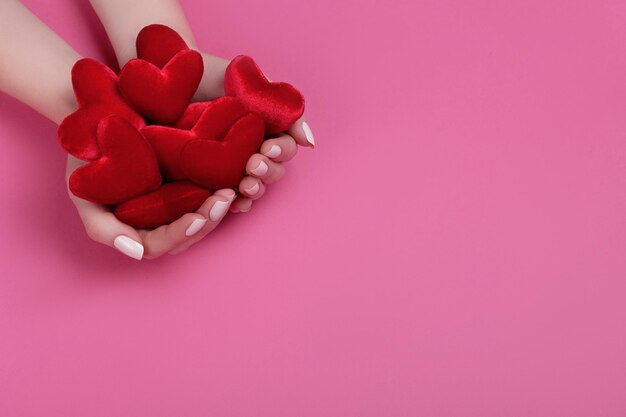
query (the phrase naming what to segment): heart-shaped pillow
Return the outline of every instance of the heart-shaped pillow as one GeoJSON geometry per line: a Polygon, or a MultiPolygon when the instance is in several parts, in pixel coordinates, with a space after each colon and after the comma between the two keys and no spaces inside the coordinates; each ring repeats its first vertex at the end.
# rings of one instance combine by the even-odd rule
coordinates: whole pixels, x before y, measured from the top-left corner
{"type": "Polygon", "coordinates": [[[70,154],[82,160],[91,161],[101,157],[96,137],[99,121],[108,116],[117,115],[125,119],[137,128],[145,127],[145,122],[141,116],[125,103],[119,92],[117,75],[106,66],[92,59],[85,58],[76,62],[72,69],[71,75],[73,87],[79,108],[62,121],[58,129],[58,135],[61,146],[70,154]]]}
{"type": "Polygon", "coordinates": [[[182,170],[186,177],[198,184],[210,189],[236,188],[245,175],[245,169],[248,159],[258,150],[264,139],[264,123],[260,116],[254,113],[249,113],[236,121],[221,140],[195,139],[186,144],[182,150],[180,158],[182,170]]]}
{"type": "Polygon", "coordinates": [[[196,91],[203,75],[203,63],[201,55],[197,52],[192,50],[184,50],[179,52],[161,68],[147,61],[140,59],[134,59],[128,62],[120,71],[119,80],[120,89],[127,102],[135,109],[152,122],[165,125],[171,125],[182,115],[196,91]]]}
{"type": "Polygon", "coordinates": [[[233,59],[227,68],[224,80],[224,88],[227,95],[236,97],[241,100],[248,111],[262,115],[267,133],[274,134],[288,130],[303,114],[305,105],[303,95],[290,84],[282,82],[270,82],[263,73],[253,59],[247,56],[240,55],[233,59]]]}
{"type": "Polygon", "coordinates": [[[89,59],[78,60],[72,71],[72,81],[79,106],[78,110],[66,117],[59,127],[59,139],[66,152],[88,162],[73,172],[69,179],[69,188],[76,196],[98,204],[116,206],[114,213],[124,222],[138,228],[154,228],[172,221],[186,213],[195,211],[214,189],[236,188],[243,177],[248,160],[260,147],[265,136],[288,130],[304,113],[304,100],[301,94],[289,84],[270,82],[250,57],[242,56],[235,58],[227,68],[224,81],[226,96],[209,102],[190,103],[203,75],[204,67],[201,54],[190,49],[175,31],[163,25],[150,25],[141,30],[136,40],[137,58],[128,62],[117,75],[103,64],[89,59]]]}
{"type": "Polygon", "coordinates": [[[156,157],[149,143],[134,126],[122,118],[114,115],[103,119],[98,126],[97,133],[97,139],[101,155],[98,159],[76,169],[69,178],[69,187],[73,194],[81,198],[100,204],[118,204],[155,189],[161,184],[161,178],[156,157]]]}
{"type": "MultiPolygon", "coordinates": [[[[154,125],[148,126],[142,129],[142,133],[154,148],[163,176],[175,180],[190,178],[184,173],[184,162],[180,156],[183,149],[189,142],[198,139],[219,141],[225,138],[230,128],[242,117],[248,113],[238,99],[231,97],[222,97],[210,102],[192,103],[183,115],[174,128],[154,125]]],[[[218,168],[207,166],[205,170],[210,171],[218,168]]]]}
{"type": "Polygon", "coordinates": [[[138,58],[149,62],[162,69],[178,52],[189,49],[187,44],[177,32],[167,26],[158,24],[155,24],[144,27],[138,34],[136,40],[136,49],[138,58]]]}
{"type": "Polygon", "coordinates": [[[178,181],[162,185],[153,191],[122,203],[115,208],[114,213],[119,220],[133,227],[141,229],[151,229],[173,222],[185,214],[195,212],[211,194],[211,192],[188,181],[178,181]]]}

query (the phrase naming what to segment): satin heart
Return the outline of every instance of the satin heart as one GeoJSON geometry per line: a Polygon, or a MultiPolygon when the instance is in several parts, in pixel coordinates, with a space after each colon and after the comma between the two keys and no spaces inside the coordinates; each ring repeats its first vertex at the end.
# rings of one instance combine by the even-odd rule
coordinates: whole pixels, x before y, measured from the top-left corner
{"type": "Polygon", "coordinates": [[[200,139],[192,140],[183,147],[180,160],[183,172],[187,177],[196,183],[210,189],[236,188],[245,174],[245,167],[249,158],[258,150],[264,138],[264,123],[261,117],[253,113],[249,113],[237,121],[229,130],[223,140],[212,140],[200,139]]]}
{"type": "Polygon", "coordinates": [[[100,158],[76,169],[69,178],[69,187],[74,195],[98,204],[118,204],[157,188],[162,182],[156,157],[149,143],[136,128],[119,116],[109,116],[101,121],[97,130],[97,139],[101,154],[100,158]]]}
{"type": "Polygon", "coordinates": [[[232,60],[225,73],[224,86],[226,95],[239,98],[250,112],[259,113],[265,122],[265,128],[268,133],[278,133],[288,130],[304,113],[304,99],[301,93],[290,84],[279,82],[270,82],[265,76],[256,63],[250,57],[241,55],[232,60]]]}
{"type": "Polygon", "coordinates": [[[120,94],[118,87],[118,76],[106,66],[92,59],[81,59],[74,64],[71,74],[72,82],[79,108],[62,121],[58,129],[58,136],[60,144],[67,152],[81,160],[90,161],[98,159],[100,155],[96,137],[98,124],[103,118],[113,115],[117,115],[125,119],[138,129],[146,125],[144,119],[126,104],[120,94]]]}
{"type": "Polygon", "coordinates": [[[190,182],[184,181],[179,181],[162,185],[153,191],[125,202],[117,206],[114,211],[115,216],[123,222],[133,227],[141,229],[151,229],[171,223],[186,214],[195,212],[211,194],[211,192],[190,182]]]}
{"type": "Polygon", "coordinates": [[[197,52],[192,50],[184,50],[179,52],[161,68],[149,62],[139,59],[133,59],[126,64],[119,73],[120,89],[124,97],[129,104],[152,122],[167,125],[173,124],[184,112],[197,89],[203,74],[203,63],[201,55],[197,52]]]}
{"type": "Polygon", "coordinates": [[[240,101],[232,97],[223,97],[213,101],[196,103],[191,104],[177,123],[174,128],[153,125],[142,128],[142,133],[151,144],[157,156],[163,176],[169,179],[177,180],[187,178],[182,169],[180,156],[183,148],[187,143],[195,139],[222,140],[236,121],[247,113],[240,101]]]}
{"type": "Polygon", "coordinates": [[[137,36],[136,41],[137,58],[141,59],[149,62],[162,69],[178,52],[189,49],[185,42],[176,31],[166,26],[157,24],[144,27],[137,36]]]}
{"type": "Polygon", "coordinates": [[[191,103],[180,118],[179,118],[174,126],[175,128],[185,130],[191,130],[195,125],[198,121],[203,112],[208,108],[210,104],[215,102],[220,99],[217,99],[212,101],[198,102],[191,103]]]}

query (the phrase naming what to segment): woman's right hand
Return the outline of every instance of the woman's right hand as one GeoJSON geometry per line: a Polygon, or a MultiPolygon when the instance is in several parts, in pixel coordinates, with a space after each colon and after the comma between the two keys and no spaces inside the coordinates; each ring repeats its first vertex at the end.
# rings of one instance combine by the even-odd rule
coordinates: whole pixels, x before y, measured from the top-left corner
{"type": "MultiPolygon", "coordinates": [[[[209,197],[196,212],[186,214],[171,224],[162,226],[153,230],[138,230],[118,220],[108,207],[96,204],[80,198],[72,194],[68,187],[68,193],[77,210],[84,225],[87,235],[95,241],[114,248],[126,255],[137,260],[156,258],[167,253],[175,254],[183,251],[215,229],[229,210],[236,195],[232,189],[225,189],[219,190],[209,197]]],[[[66,179],[66,184],[72,172],[85,163],[68,155],[66,179]]]]}

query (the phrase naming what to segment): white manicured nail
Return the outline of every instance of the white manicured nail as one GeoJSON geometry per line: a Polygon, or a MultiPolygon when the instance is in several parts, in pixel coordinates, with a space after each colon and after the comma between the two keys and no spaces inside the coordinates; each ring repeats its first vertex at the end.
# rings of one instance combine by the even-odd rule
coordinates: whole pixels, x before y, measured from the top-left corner
{"type": "Polygon", "coordinates": [[[254,175],[261,176],[268,172],[269,167],[268,166],[265,162],[261,161],[257,167],[251,170],[251,171],[254,175]]]}
{"type": "Polygon", "coordinates": [[[315,142],[313,134],[311,129],[307,123],[308,122],[303,122],[302,125],[303,130],[305,134],[306,139],[314,148],[315,146],[315,142]]]}
{"type": "Polygon", "coordinates": [[[208,219],[195,219],[186,230],[185,233],[186,236],[192,236],[200,231],[206,223],[208,219]]]}
{"type": "Polygon", "coordinates": [[[137,260],[141,260],[143,256],[144,251],[144,247],[138,242],[126,236],[121,235],[116,237],[114,241],[114,245],[119,251],[132,258],[137,260]]]}
{"type": "Polygon", "coordinates": [[[277,145],[272,145],[271,147],[264,155],[271,158],[275,158],[281,155],[282,149],[277,145]]]}
{"type": "Polygon", "coordinates": [[[245,190],[246,193],[251,196],[257,194],[260,188],[258,182],[255,182],[254,185],[246,189],[245,190]]]}
{"type": "Polygon", "coordinates": [[[213,206],[210,211],[209,214],[209,219],[214,222],[220,219],[225,215],[228,210],[230,204],[229,202],[221,201],[217,201],[213,206]]]}

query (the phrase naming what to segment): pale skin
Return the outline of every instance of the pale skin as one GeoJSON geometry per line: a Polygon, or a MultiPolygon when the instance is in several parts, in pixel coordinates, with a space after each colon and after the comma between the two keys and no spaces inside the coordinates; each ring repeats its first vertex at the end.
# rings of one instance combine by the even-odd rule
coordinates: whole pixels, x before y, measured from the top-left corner
{"type": "MultiPolygon", "coordinates": [[[[228,212],[248,212],[253,202],[264,195],[267,185],[280,180],[285,172],[283,163],[293,158],[299,146],[314,147],[314,140],[310,129],[302,117],[287,133],[265,141],[258,153],[249,158],[246,169],[247,174],[238,186],[239,195],[232,189],[217,190],[196,212],[186,214],[171,224],[152,230],[138,230],[119,221],[108,208],[79,198],[68,192],[91,239],[119,250],[123,253],[136,259],[151,259],[167,254],[181,253],[213,231],[228,212]]],[[[57,124],[67,115],[75,110],[77,105],[74,98],[69,74],[74,63],[81,57],[67,44],[17,0],[1,0],[0,5],[0,73],[0,90],[20,100],[57,124]]],[[[191,48],[197,49],[191,29],[177,0],[91,0],[92,5],[103,24],[115,51],[120,67],[135,56],[134,41],[139,30],[149,24],[157,23],[170,26],[180,34],[191,48]]],[[[198,101],[209,100],[223,95],[223,75],[229,60],[203,53],[205,69],[202,81],[194,99],[198,101]]],[[[83,162],[69,155],[67,166],[66,179],[83,162]]]]}

